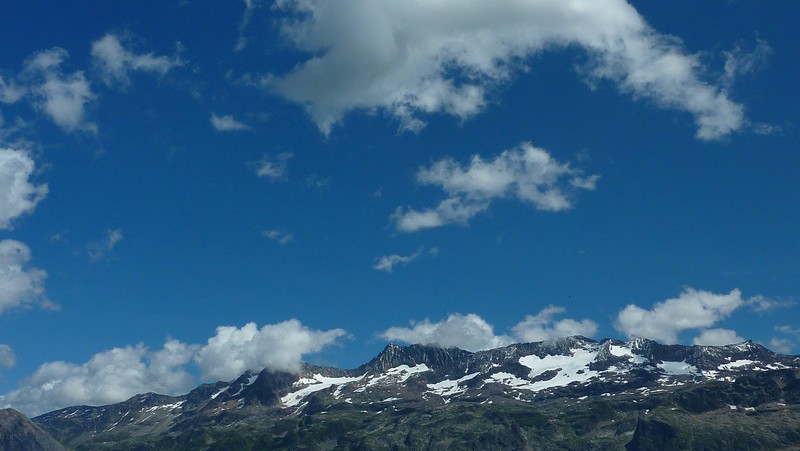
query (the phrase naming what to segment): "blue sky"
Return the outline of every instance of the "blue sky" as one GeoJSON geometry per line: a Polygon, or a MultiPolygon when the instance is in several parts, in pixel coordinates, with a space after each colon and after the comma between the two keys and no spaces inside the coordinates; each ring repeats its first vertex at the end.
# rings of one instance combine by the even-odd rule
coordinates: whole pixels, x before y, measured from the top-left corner
{"type": "Polygon", "coordinates": [[[389,341],[481,349],[580,333],[596,339],[644,336],[671,343],[724,344],[750,338],[785,354],[800,349],[800,258],[800,138],[800,51],[795,32],[800,6],[791,1],[625,2],[621,0],[486,2],[257,1],[239,2],[81,2],[79,6],[36,1],[5,3],[0,38],[0,401],[32,415],[67,405],[114,403],[139,392],[184,393],[201,382],[232,378],[249,368],[296,369],[299,361],[352,368],[370,359],[389,341]]]}

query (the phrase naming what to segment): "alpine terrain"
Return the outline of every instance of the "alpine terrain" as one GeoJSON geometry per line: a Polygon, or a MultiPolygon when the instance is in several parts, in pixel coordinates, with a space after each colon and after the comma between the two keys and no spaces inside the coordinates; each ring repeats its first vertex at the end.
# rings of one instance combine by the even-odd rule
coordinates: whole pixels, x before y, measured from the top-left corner
{"type": "Polygon", "coordinates": [[[405,347],[391,344],[370,362],[351,370],[304,365],[298,374],[267,371],[244,373],[235,381],[204,384],[182,397],[145,393],[121,403],[99,407],[75,406],[34,417],[33,422],[69,449],[232,449],[538,449],[797,449],[800,445],[800,357],[777,354],[751,341],[725,346],[662,345],[646,339],[595,341],[579,336],[549,341],[521,344],[479,352],[414,345],[405,347]]]}

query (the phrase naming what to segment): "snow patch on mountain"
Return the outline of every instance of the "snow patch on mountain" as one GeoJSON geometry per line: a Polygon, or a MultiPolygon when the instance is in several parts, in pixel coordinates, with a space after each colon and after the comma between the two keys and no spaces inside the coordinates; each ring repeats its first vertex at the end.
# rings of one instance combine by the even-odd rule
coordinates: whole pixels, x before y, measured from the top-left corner
{"type": "Polygon", "coordinates": [[[363,379],[364,375],[356,377],[327,377],[319,374],[315,374],[310,378],[302,378],[293,384],[293,387],[300,387],[298,391],[291,392],[281,398],[281,402],[288,407],[294,407],[300,404],[303,399],[312,393],[324,390],[335,385],[341,385],[351,383],[363,379]]]}

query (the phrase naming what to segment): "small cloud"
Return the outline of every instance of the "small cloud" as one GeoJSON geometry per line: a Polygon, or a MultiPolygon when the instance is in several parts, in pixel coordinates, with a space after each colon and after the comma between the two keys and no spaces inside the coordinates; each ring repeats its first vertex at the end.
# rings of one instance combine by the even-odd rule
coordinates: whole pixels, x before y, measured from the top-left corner
{"type": "Polygon", "coordinates": [[[545,150],[534,147],[529,143],[522,143],[517,148],[505,151],[491,160],[484,160],[480,155],[474,155],[468,165],[464,166],[452,159],[443,159],[419,170],[417,174],[417,181],[422,184],[439,186],[448,196],[435,207],[422,210],[397,208],[391,218],[400,232],[411,232],[451,224],[467,224],[472,217],[487,210],[494,200],[512,198],[534,205],[535,209],[555,212],[570,209],[573,205],[572,197],[577,190],[594,190],[599,176],[595,175],[584,177],[580,171],[565,163],[559,163],[545,150]]]}
{"type": "Polygon", "coordinates": [[[130,72],[134,71],[155,73],[162,76],[172,69],[185,63],[177,56],[156,56],[152,53],[142,54],[136,54],[124,48],[119,36],[109,33],[102,38],[92,43],[91,53],[94,64],[107,86],[116,82],[126,85],[130,83],[130,72]]]}
{"type": "Polygon", "coordinates": [[[287,169],[288,161],[293,157],[293,153],[283,152],[274,157],[265,156],[258,162],[254,165],[256,170],[256,174],[260,177],[264,177],[273,182],[285,181],[287,177],[287,169]]]}
{"type": "Polygon", "coordinates": [[[9,345],[4,344],[0,344],[0,367],[9,368],[13,367],[16,363],[16,358],[14,353],[12,349],[9,345]]]}
{"type": "Polygon", "coordinates": [[[769,343],[771,349],[775,352],[783,354],[787,354],[791,353],[794,347],[794,343],[791,339],[784,338],[772,337],[769,343]]]}
{"type": "Polygon", "coordinates": [[[798,328],[788,325],[781,325],[774,327],[775,330],[784,334],[791,335],[797,338],[800,338],[800,328],[798,328]]]}
{"type": "Polygon", "coordinates": [[[59,68],[68,55],[66,50],[59,48],[52,49],[38,52],[28,59],[25,64],[22,76],[30,96],[30,101],[35,108],[45,113],[58,126],[64,131],[69,132],[81,130],[96,133],[97,129],[96,124],[85,121],[85,115],[86,105],[96,98],[88,81],[81,70],[68,75],[63,74],[59,68]]]}
{"type": "Polygon", "coordinates": [[[721,79],[723,85],[730,88],[739,77],[753,72],[764,66],[773,52],[771,46],[764,40],[757,38],[756,45],[754,49],[750,52],[746,52],[737,44],[733,50],[723,52],[725,59],[724,73],[721,79]]]}
{"type": "Polygon", "coordinates": [[[306,184],[310,187],[315,188],[320,190],[327,189],[330,187],[333,178],[329,176],[325,177],[320,176],[316,174],[312,174],[312,175],[306,178],[306,184]]]}
{"type": "Polygon", "coordinates": [[[693,339],[693,345],[718,346],[722,346],[730,344],[739,343],[746,341],[746,339],[739,336],[737,334],[734,330],[718,328],[710,329],[703,330],[701,334],[693,339]]]}
{"type": "Polygon", "coordinates": [[[450,348],[455,347],[470,351],[486,350],[509,345],[513,342],[510,337],[503,335],[495,335],[493,326],[476,314],[450,314],[445,321],[433,322],[427,319],[416,323],[412,323],[410,327],[392,327],[381,333],[380,337],[390,341],[398,341],[408,343],[438,346],[444,348],[450,348]]]}
{"type": "Polygon", "coordinates": [[[48,192],[48,184],[35,185],[29,180],[35,171],[35,163],[27,151],[0,148],[0,230],[9,230],[13,228],[12,221],[22,215],[32,213],[39,202],[45,198],[48,192]]]}
{"type": "Polygon", "coordinates": [[[287,244],[293,240],[293,234],[282,230],[273,229],[271,230],[266,230],[262,232],[262,235],[276,242],[281,245],[287,244]]]}
{"type": "Polygon", "coordinates": [[[114,249],[118,242],[120,242],[123,238],[123,234],[121,230],[117,229],[107,229],[105,233],[104,239],[90,243],[87,247],[89,258],[93,263],[101,260],[110,252],[114,249]]]}
{"type": "Polygon", "coordinates": [[[25,244],[15,240],[1,240],[0,245],[0,314],[7,310],[19,307],[39,306],[45,308],[57,309],[58,307],[49,300],[45,293],[44,283],[48,273],[41,269],[28,266],[32,256],[30,250],[25,244]]]}
{"type": "Polygon", "coordinates": [[[219,116],[213,113],[212,113],[210,121],[215,130],[225,132],[244,130],[247,130],[251,127],[237,120],[231,115],[219,116]]]}
{"type": "Polygon", "coordinates": [[[767,298],[763,296],[759,295],[747,300],[746,304],[752,309],[757,312],[763,312],[786,307],[793,305],[795,303],[790,300],[780,300],[767,298]]]}
{"type": "Polygon", "coordinates": [[[522,342],[531,342],[542,341],[560,337],[579,335],[590,337],[594,336],[597,332],[598,326],[595,322],[588,319],[577,320],[567,318],[555,321],[554,317],[566,311],[563,307],[550,305],[535,315],[527,315],[524,320],[516,325],[512,328],[513,334],[516,340],[522,342]]]}
{"type": "Polygon", "coordinates": [[[380,271],[384,271],[388,273],[391,273],[396,265],[406,266],[417,258],[422,252],[418,251],[408,256],[394,255],[382,256],[378,258],[373,268],[380,271]]]}

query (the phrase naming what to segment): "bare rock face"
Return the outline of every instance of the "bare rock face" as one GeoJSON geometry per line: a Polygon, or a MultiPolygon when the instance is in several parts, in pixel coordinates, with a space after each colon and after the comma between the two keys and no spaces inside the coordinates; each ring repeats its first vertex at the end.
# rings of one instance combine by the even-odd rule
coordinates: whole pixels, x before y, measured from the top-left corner
{"type": "Polygon", "coordinates": [[[5,451],[65,451],[66,449],[37,425],[30,421],[27,417],[13,409],[2,409],[0,412],[0,450],[5,451]]]}

